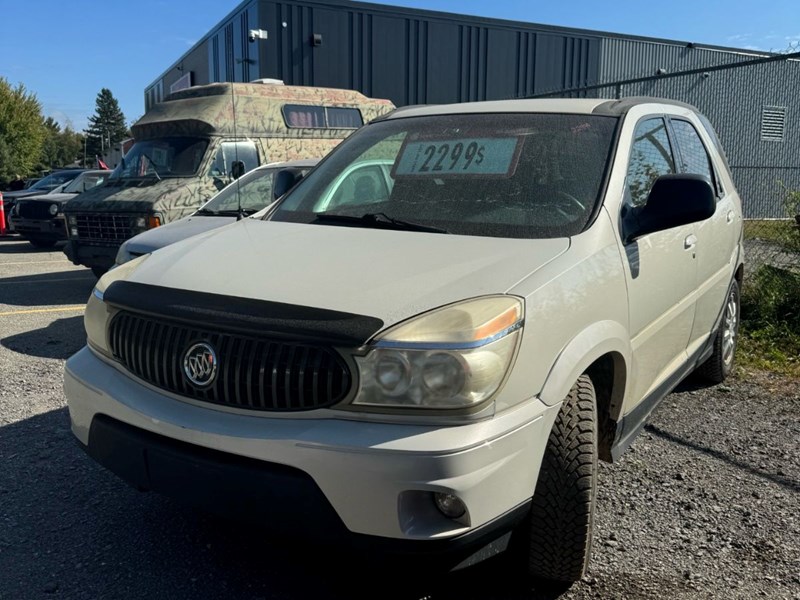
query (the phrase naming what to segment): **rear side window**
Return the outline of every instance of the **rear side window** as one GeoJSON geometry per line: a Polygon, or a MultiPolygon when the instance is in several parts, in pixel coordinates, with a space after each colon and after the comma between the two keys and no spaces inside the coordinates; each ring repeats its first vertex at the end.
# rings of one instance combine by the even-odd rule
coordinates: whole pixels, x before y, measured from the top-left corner
{"type": "Polygon", "coordinates": [[[315,106],[311,105],[284,105],[283,110],[284,119],[287,127],[292,128],[304,128],[321,129],[328,128],[355,129],[363,125],[363,119],[359,110],[355,108],[315,106]]]}
{"type": "Polygon", "coordinates": [[[626,180],[632,206],[643,206],[646,202],[650,191],[657,178],[666,174],[675,174],[675,161],[664,118],[653,118],[641,122],[636,126],[626,180]]]}
{"type": "Polygon", "coordinates": [[[680,151],[682,166],[682,172],[686,173],[702,175],[708,178],[709,182],[713,183],[714,179],[712,175],[711,164],[708,154],[696,130],[691,123],[681,120],[672,120],[672,124],[677,144],[680,151]]]}

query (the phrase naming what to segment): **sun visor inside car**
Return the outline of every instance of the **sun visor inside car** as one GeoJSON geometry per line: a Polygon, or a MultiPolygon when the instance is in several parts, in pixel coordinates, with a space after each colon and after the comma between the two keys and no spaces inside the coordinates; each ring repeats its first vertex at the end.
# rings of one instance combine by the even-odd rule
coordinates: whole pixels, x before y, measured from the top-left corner
{"type": "Polygon", "coordinates": [[[213,331],[236,331],[259,336],[351,347],[363,345],[383,327],[383,321],[378,318],[318,308],[171,288],[116,280],[104,293],[104,301],[116,308],[163,318],[166,321],[182,321],[213,331]]]}

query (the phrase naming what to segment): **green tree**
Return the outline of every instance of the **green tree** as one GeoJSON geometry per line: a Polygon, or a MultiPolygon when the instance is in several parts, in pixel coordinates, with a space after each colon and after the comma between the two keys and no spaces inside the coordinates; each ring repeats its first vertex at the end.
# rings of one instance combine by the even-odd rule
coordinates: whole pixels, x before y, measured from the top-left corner
{"type": "Polygon", "coordinates": [[[129,133],[124,115],[119,106],[118,102],[109,89],[103,87],[96,97],[96,110],[94,115],[89,118],[89,125],[85,132],[87,139],[87,155],[90,161],[97,155],[101,156],[108,148],[128,137],[129,133]]]}
{"type": "Polygon", "coordinates": [[[43,123],[45,130],[45,137],[42,146],[40,164],[42,168],[46,168],[54,166],[61,166],[58,156],[58,147],[59,137],[61,133],[61,125],[51,117],[47,117],[43,123]]]}
{"type": "Polygon", "coordinates": [[[69,166],[78,161],[82,161],[83,153],[83,138],[82,134],[75,132],[68,122],[62,130],[62,126],[51,117],[44,120],[46,134],[40,160],[40,168],[44,169],[69,166]]]}
{"type": "Polygon", "coordinates": [[[28,92],[21,83],[15,88],[4,78],[0,78],[0,180],[8,181],[19,175],[24,177],[33,173],[39,161],[46,133],[41,113],[41,106],[35,94],[28,92]]]}

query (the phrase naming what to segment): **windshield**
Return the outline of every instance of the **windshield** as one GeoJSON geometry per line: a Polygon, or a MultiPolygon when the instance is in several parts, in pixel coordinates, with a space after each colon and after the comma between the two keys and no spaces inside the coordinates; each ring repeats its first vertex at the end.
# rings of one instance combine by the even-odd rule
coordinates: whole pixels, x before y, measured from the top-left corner
{"type": "Polygon", "coordinates": [[[80,174],[80,171],[73,171],[69,172],[59,172],[53,173],[41,179],[29,188],[27,189],[36,190],[52,190],[59,186],[72,180],[80,174]]]}
{"type": "Polygon", "coordinates": [[[276,173],[281,170],[281,167],[270,167],[249,172],[237,180],[231,183],[217,194],[197,212],[202,215],[231,214],[238,213],[240,200],[242,211],[246,214],[252,214],[264,208],[274,201],[273,192],[273,180],[276,173]]]}
{"type": "Polygon", "coordinates": [[[168,137],[155,140],[148,140],[136,142],[114,171],[111,179],[123,179],[147,177],[155,177],[160,179],[172,177],[186,177],[195,175],[205,154],[209,142],[205,139],[189,137],[168,137]]]}
{"type": "Polygon", "coordinates": [[[83,173],[65,186],[62,191],[64,193],[80,193],[100,184],[107,180],[111,173],[111,171],[106,171],[99,173],[83,173]]]}
{"type": "Polygon", "coordinates": [[[577,234],[587,225],[599,196],[611,148],[616,118],[601,115],[529,114],[474,114],[423,117],[389,120],[366,126],[346,140],[281,202],[269,220],[331,225],[427,229],[465,235],[522,238],[564,237],[577,234]]]}

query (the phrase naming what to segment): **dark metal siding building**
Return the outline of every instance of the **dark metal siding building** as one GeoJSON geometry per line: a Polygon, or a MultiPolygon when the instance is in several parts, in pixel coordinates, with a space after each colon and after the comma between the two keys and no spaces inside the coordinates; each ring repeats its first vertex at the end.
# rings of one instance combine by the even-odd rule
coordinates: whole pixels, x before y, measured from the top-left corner
{"type": "Polygon", "coordinates": [[[163,99],[172,89],[218,81],[249,81],[260,78],[278,78],[288,84],[356,89],[370,96],[390,99],[397,105],[460,102],[548,95],[610,97],[634,95],[666,96],[693,104],[709,116],[725,145],[748,217],[783,217],[779,180],[791,187],[800,188],[800,139],[797,91],[800,87],[800,62],[794,60],[748,66],[741,65],[764,53],[637,37],[338,0],[246,0],[226,16],[217,26],[149,86],[145,92],[146,108],[163,99]],[[732,68],[680,77],[660,78],[665,74],[715,67],[728,64],[732,68]],[[267,39],[250,40],[248,34],[253,28],[267,31],[267,39]],[[651,76],[651,80],[623,85],[616,82],[651,76]]]}

